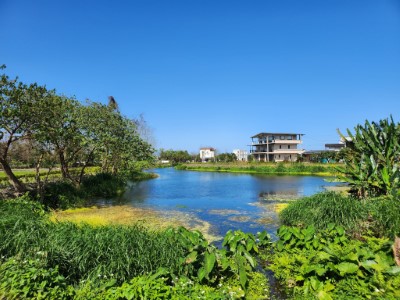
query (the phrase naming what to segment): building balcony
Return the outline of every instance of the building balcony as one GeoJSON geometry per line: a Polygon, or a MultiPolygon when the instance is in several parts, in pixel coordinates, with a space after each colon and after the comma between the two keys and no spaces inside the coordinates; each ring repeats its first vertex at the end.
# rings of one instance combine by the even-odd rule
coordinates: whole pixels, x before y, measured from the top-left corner
{"type": "Polygon", "coordinates": [[[302,149],[276,149],[268,152],[267,151],[253,150],[250,151],[251,154],[301,154],[306,150],[302,149]]]}
{"type": "Polygon", "coordinates": [[[273,140],[266,142],[263,141],[253,142],[252,143],[253,146],[259,145],[274,144],[301,144],[302,142],[302,140],[280,140],[276,139],[274,140],[273,140]]]}

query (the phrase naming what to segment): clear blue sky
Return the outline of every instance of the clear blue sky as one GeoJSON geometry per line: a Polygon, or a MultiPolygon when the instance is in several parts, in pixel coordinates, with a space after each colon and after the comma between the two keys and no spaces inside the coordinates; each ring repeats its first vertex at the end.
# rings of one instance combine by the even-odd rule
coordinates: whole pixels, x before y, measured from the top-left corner
{"type": "Polygon", "coordinates": [[[396,121],[400,121],[400,0],[272,1],[235,1],[175,0],[109,1],[0,0],[0,64],[6,64],[8,75],[18,75],[22,81],[44,84],[66,95],[74,95],[81,100],[89,99],[106,103],[108,95],[113,95],[127,116],[136,117],[142,112],[153,131],[157,148],[185,149],[195,153],[200,146],[212,146],[223,152],[238,148],[246,149],[252,135],[263,131],[296,132],[304,133],[304,149],[322,149],[324,144],[338,141],[337,128],[344,130],[364,121],[385,118],[392,114],[396,121]]]}

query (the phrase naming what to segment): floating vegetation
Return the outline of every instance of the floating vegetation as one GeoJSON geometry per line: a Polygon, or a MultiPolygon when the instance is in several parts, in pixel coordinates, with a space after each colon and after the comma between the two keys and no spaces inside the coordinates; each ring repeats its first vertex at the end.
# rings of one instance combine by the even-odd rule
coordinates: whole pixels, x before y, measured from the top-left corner
{"type": "Polygon", "coordinates": [[[268,216],[264,216],[266,217],[262,217],[256,220],[256,221],[258,224],[267,225],[276,224],[277,222],[275,218],[268,216]]]}
{"type": "Polygon", "coordinates": [[[297,192],[293,192],[287,191],[288,192],[278,193],[260,193],[259,198],[259,200],[263,201],[274,202],[284,202],[296,200],[302,197],[297,192]]]}
{"type": "Polygon", "coordinates": [[[248,222],[252,219],[251,218],[250,216],[235,216],[228,218],[229,220],[237,222],[248,222]]]}
{"type": "Polygon", "coordinates": [[[348,194],[350,187],[347,185],[338,185],[334,186],[324,186],[324,189],[328,191],[332,191],[337,192],[344,194],[348,194]]]}
{"type": "Polygon", "coordinates": [[[209,210],[208,213],[211,214],[224,216],[229,215],[239,215],[243,213],[237,210],[227,209],[223,209],[217,210],[219,209],[212,209],[214,210],[209,210]]]}
{"type": "Polygon", "coordinates": [[[183,226],[191,230],[199,230],[210,242],[221,239],[223,237],[216,236],[211,233],[211,227],[210,223],[199,219],[190,213],[183,213],[179,211],[164,211],[162,212],[148,209],[132,207],[127,205],[122,205],[120,206],[98,207],[80,208],[61,211],[53,211],[50,218],[54,222],[58,221],[59,222],[67,221],[75,223],[85,223],[94,226],[103,226],[112,224],[127,225],[133,225],[139,223],[152,230],[159,231],[171,227],[176,227],[183,226]]]}

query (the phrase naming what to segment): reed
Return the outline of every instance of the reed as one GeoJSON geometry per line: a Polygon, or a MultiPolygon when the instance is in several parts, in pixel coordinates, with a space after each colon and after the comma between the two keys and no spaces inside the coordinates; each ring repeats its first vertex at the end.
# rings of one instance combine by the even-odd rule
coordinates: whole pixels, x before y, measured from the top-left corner
{"type": "Polygon", "coordinates": [[[319,229],[326,229],[331,222],[339,226],[343,226],[347,230],[352,231],[357,230],[357,227],[362,221],[367,219],[368,215],[367,207],[362,202],[335,192],[325,192],[323,193],[319,193],[312,196],[303,198],[293,202],[280,213],[280,217],[283,224],[293,226],[301,226],[305,227],[309,225],[313,225],[319,229]]]}
{"type": "Polygon", "coordinates": [[[134,277],[154,272],[160,267],[164,267],[179,275],[180,265],[180,259],[184,253],[184,247],[175,235],[164,232],[151,231],[141,225],[127,226],[106,226],[94,227],[83,224],[79,225],[67,222],[58,223],[50,222],[45,214],[39,211],[32,213],[36,206],[26,201],[0,201],[0,255],[6,257],[18,256],[24,259],[35,259],[39,256],[44,259],[47,267],[52,268],[58,267],[60,274],[66,278],[70,284],[77,284],[82,280],[98,278],[114,278],[120,283],[134,277]]]}

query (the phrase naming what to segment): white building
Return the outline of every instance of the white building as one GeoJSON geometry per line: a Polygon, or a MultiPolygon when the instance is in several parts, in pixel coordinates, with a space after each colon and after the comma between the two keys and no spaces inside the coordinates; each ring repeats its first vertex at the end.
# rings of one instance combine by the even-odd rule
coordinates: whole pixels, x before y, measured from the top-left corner
{"type": "Polygon", "coordinates": [[[203,147],[205,148],[200,148],[200,159],[203,161],[207,161],[215,158],[215,149],[211,147],[203,147]]]}
{"type": "Polygon", "coordinates": [[[236,149],[232,151],[236,156],[238,161],[247,161],[248,159],[248,152],[245,150],[236,149]]]}
{"type": "Polygon", "coordinates": [[[299,149],[296,147],[302,143],[301,137],[305,134],[293,133],[259,133],[259,134],[252,136],[252,143],[250,146],[251,149],[250,152],[254,159],[260,161],[272,162],[289,161],[296,161],[298,156],[304,152],[304,149],[299,149]]]}

